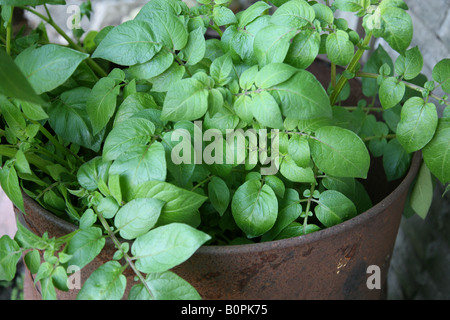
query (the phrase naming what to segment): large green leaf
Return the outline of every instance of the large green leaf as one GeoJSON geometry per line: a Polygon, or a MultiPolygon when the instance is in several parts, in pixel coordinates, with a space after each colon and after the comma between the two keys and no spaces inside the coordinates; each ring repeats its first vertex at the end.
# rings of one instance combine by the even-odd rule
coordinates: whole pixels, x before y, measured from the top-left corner
{"type": "Polygon", "coordinates": [[[4,50],[0,50],[0,77],[2,80],[0,84],[0,94],[13,98],[15,98],[37,104],[44,104],[44,101],[38,96],[36,94],[34,90],[14,61],[4,50]]]}
{"type": "Polygon", "coordinates": [[[7,235],[3,235],[0,239],[0,281],[9,281],[13,280],[16,275],[16,266],[22,255],[22,251],[17,243],[13,240],[7,235]]]}
{"type": "Polygon", "coordinates": [[[413,152],[423,148],[433,137],[438,123],[438,116],[436,106],[432,103],[426,103],[422,98],[416,97],[411,97],[403,106],[401,112],[401,119],[397,127],[397,138],[407,152],[413,152]]]}
{"type": "Polygon", "coordinates": [[[383,158],[383,165],[388,181],[396,180],[404,176],[408,169],[410,165],[411,161],[411,156],[402,146],[397,139],[393,139],[389,141],[385,148],[383,158]]]}
{"type": "Polygon", "coordinates": [[[271,93],[275,96],[279,102],[283,115],[289,118],[300,120],[307,120],[325,117],[331,117],[332,112],[328,96],[325,90],[318,80],[309,72],[305,70],[300,70],[288,80],[269,89],[271,93]]]}
{"type": "Polygon", "coordinates": [[[412,20],[408,13],[404,10],[400,8],[394,7],[386,7],[381,10],[381,23],[382,31],[381,35],[388,43],[392,48],[401,54],[404,54],[406,50],[409,46],[412,40],[413,32],[413,25],[412,20]]]}
{"type": "Polygon", "coordinates": [[[293,39],[287,54],[285,61],[291,65],[298,68],[305,69],[313,63],[317,56],[319,52],[321,40],[320,34],[313,30],[304,30],[295,36],[293,39]]]}
{"type": "Polygon", "coordinates": [[[134,242],[131,248],[131,252],[136,260],[136,268],[140,271],[145,273],[162,272],[166,271],[185,261],[202,245],[207,241],[211,239],[209,235],[185,224],[179,223],[173,223],[156,228],[143,235],[139,236],[134,242]]]}
{"type": "Polygon", "coordinates": [[[380,86],[379,91],[379,97],[381,105],[385,109],[389,109],[396,106],[402,100],[405,93],[406,87],[404,82],[400,81],[394,77],[390,77],[385,79],[380,86]]]}
{"type": "Polygon", "coordinates": [[[194,225],[199,222],[197,212],[201,205],[206,201],[206,197],[199,194],[176,186],[170,183],[161,181],[148,181],[133,189],[131,193],[131,198],[155,198],[166,202],[162,210],[160,218],[158,222],[159,225],[174,222],[182,222],[194,225]]]}
{"type": "Polygon", "coordinates": [[[146,23],[151,27],[158,42],[163,45],[172,50],[182,50],[187,44],[189,35],[186,28],[177,16],[167,10],[153,10],[149,7],[140,11],[134,21],[142,21],[146,23]]]}
{"type": "Polygon", "coordinates": [[[232,199],[232,214],[236,223],[245,233],[249,238],[260,236],[272,228],[277,218],[278,210],[278,202],[275,194],[271,188],[267,185],[263,185],[259,180],[249,180],[237,189],[232,199]]]}
{"type": "Polygon", "coordinates": [[[91,57],[96,58],[102,58],[120,65],[130,66],[135,64],[147,62],[161,50],[162,46],[151,24],[144,21],[136,20],[129,20],[115,27],[111,30],[101,42],[91,57]]]}
{"type": "Polygon", "coordinates": [[[125,204],[116,214],[114,220],[114,225],[119,231],[122,238],[130,240],[144,234],[154,227],[160,215],[163,206],[166,202],[152,198],[137,198],[125,204]]]}
{"type": "Polygon", "coordinates": [[[316,216],[322,224],[326,227],[330,227],[340,223],[353,217],[357,214],[356,208],[351,200],[338,191],[330,190],[326,190],[320,194],[318,206],[315,208],[315,212],[316,216]]]}
{"type": "Polygon", "coordinates": [[[95,227],[91,227],[86,229],[82,229],[76,233],[70,241],[68,245],[66,250],[67,254],[72,256],[68,263],[71,265],[75,265],[81,269],[89,263],[100,253],[103,248],[105,244],[105,239],[100,228],[95,227]]]}
{"type": "Polygon", "coordinates": [[[412,190],[410,201],[411,206],[414,211],[423,219],[425,219],[427,215],[431,205],[433,197],[433,181],[431,173],[426,164],[422,164],[418,174],[417,179],[412,190]]]}
{"type": "Polygon", "coordinates": [[[188,78],[180,81],[169,89],[164,101],[161,118],[165,120],[177,121],[184,120],[195,120],[201,117],[206,113],[208,105],[207,102],[208,92],[203,83],[196,79],[192,78],[188,78]]]}
{"type": "Polygon", "coordinates": [[[295,28],[294,31],[291,27],[276,25],[270,25],[261,29],[256,35],[253,43],[255,56],[258,61],[258,63],[261,67],[270,63],[280,63],[284,61],[289,49],[291,39],[295,36],[295,28]]]}
{"type": "Polygon", "coordinates": [[[58,136],[59,136],[65,140],[93,150],[97,152],[100,150],[100,145],[103,139],[104,131],[99,132],[98,134],[94,135],[91,123],[86,111],[86,104],[90,93],[90,89],[85,87],[78,87],[61,94],[60,99],[56,101],[49,110],[49,123],[58,136]]]}
{"type": "Polygon", "coordinates": [[[270,63],[261,68],[261,69],[256,75],[254,79],[256,86],[260,88],[269,88],[281,83],[287,80],[297,72],[297,69],[287,64],[281,63],[270,63]]]}
{"type": "Polygon", "coordinates": [[[211,180],[208,185],[208,196],[210,201],[214,208],[218,211],[220,215],[223,215],[229,204],[230,200],[230,191],[226,183],[220,178],[214,176],[211,180]]]}
{"type": "Polygon", "coordinates": [[[423,149],[423,154],[424,160],[431,172],[444,184],[450,181],[450,118],[443,118],[439,119],[438,126],[435,134],[432,139],[423,149]]]}
{"type": "Polygon", "coordinates": [[[409,80],[416,78],[422,70],[423,66],[423,58],[421,52],[417,46],[410,49],[405,52],[405,55],[400,55],[397,59],[395,63],[395,70],[397,74],[402,76],[404,79],[409,80]]]}
{"type": "Polygon", "coordinates": [[[303,0],[293,0],[295,1],[290,1],[282,5],[273,13],[272,17],[271,22],[278,25],[284,25],[289,27],[300,28],[310,24],[314,21],[315,17],[315,12],[309,3],[303,0]]]}
{"type": "Polygon", "coordinates": [[[436,64],[433,69],[432,74],[433,79],[440,84],[441,84],[442,88],[446,93],[450,93],[450,59],[443,59],[436,64]]]}
{"type": "Polygon", "coordinates": [[[283,121],[280,109],[275,99],[270,93],[264,91],[253,95],[252,100],[252,113],[256,120],[263,126],[271,128],[279,129],[283,129],[283,121]]]}
{"type": "Polygon", "coordinates": [[[118,261],[108,261],[93,272],[86,281],[77,296],[77,300],[120,300],[125,292],[126,284],[126,277],[122,274],[123,268],[118,261]]]}
{"type": "Polygon", "coordinates": [[[16,57],[15,62],[30,83],[36,93],[39,94],[52,90],[63,84],[73,73],[81,62],[90,55],[63,46],[52,44],[48,44],[38,48],[34,47],[30,47],[22,52],[16,57]]]}
{"type": "Polygon", "coordinates": [[[326,49],[327,55],[331,61],[337,65],[344,66],[348,64],[351,60],[354,54],[354,47],[353,43],[349,39],[349,37],[347,32],[341,30],[337,30],[336,33],[329,34],[326,40],[326,49]]]}
{"type": "Polygon", "coordinates": [[[186,281],[171,271],[167,271],[159,273],[150,273],[147,277],[145,281],[151,292],[152,296],[147,291],[143,284],[137,284],[131,288],[129,295],[129,300],[152,300],[152,298],[156,300],[200,300],[201,298],[195,288],[186,281]]]}
{"type": "Polygon", "coordinates": [[[319,169],[329,175],[340,177],[353,177],[366,178],[370,164],[370,155],[364,143],[358,135],[348,129],[332,126],[326,126],[318,129],[314,138],[310,139],[311,154],[312,158],[319,169]]]}
{"type": "Polygon", "coordinates": [[[114,175],[116,174],[120,176],[121,185],[125,194],[131,188],[147,181],[154,180],[164,181],[166,178],[167,170],[165,152],[164,148],[161,143],[155,141],[150,146],[144,145],[134,145],[129,148],[116,159],[113,162],[110,169],[109,174],[114,175]]]}
{"type": "Polygon", "coordinates": [[[106,126],[116,109],[117,97],[120,92],[120,87],[116,85],[115,81],[108,77],[104,77],[97,82],[92,89],[86,104],[86,110],[92,124],[94,135],[101,131],[106,126]]]}
{"type": "Polygon", "coordinates": [[[10,166],[4,166],[0,170],[0,183],[1,187],[5,193],[8,197],[18,209],[25,213],[24,203],[18,178],[16,170],[13,166],[9,167],[10,166]]]}
{"type": "Polygon", "coordinates": [[[155,130],[154,124],[149,120],[138,118],[131,118],[123,121],[113,128],[107,137],[103,149],[103,156],[105,160],[114,160],[131,147],[135,145],[144,145],[150,142],[152,136],[155,130]]]}

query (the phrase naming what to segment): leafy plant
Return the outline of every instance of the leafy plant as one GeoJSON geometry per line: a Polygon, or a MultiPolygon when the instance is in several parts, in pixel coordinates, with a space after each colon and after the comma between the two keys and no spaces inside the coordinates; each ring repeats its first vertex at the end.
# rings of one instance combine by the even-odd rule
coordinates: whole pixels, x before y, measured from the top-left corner
{"type": "MultiPolygon", "coordinates": [[[[199,6],[190,8],[180,0],[150,0],[134,19],[87,35],[82,43],[78,32],[74,41],[57,26],[47,10],[47,16],[35,11],[33,5],[65,4],[63,0],[2,0],[0,65],[1,159],[0,183],[3,189],[19,210],[25,213],[22,191],[54,214],[78,226],[77,230],[60,238],[35,235],[19,224],[15,239],[5,236],[0,239],[0,279],[11,280],[15,273],[16,263],[26,251],[25,262],[41,286],[44,299],[56,299],[56,289],[67,290],[68,268],[75,265],[82,269],[101,252],[108,237],[118,249],[113,258],[92,273],[77,297],[81,299],[121,299],[127,286],[124,270],[131,267],[138,280],[127,297],[131,299],[200,299],[196,290],[170,270],[187,259],[203,244],[243,244],[301,236],[338,224],[363,212],[373,205],[360,180],[367,178],[371,159],[381,156],[388,181],[402,178],[409,166],[412,153],[422,150],[424,162],[410,197],[412,208],[424,218],[430,204],[434,176],[444,184],[450,181],[450,120],[447,106],[440,119],[433,100],[448,106],[447,97],[436,96],[436,88],[450,93],[450,59],[444,59],[435,66],[430,81],[422,76],[423,58],[417,47],[409,48],[414,28],[403,0],[345,0],[325,1],[285,0],[259,1],[237,14],[228,8],[229,0],[198,0],[199,6]],[[11,24],[14,6],[33,13],[52,26],[68,41],[67,47],[49,43],[45,27],[41,25],[29,34],[12,35],[11,24]],[[326,88],[307,69],[319,54],[326,54],[330,62],[330,86],[326,88]],[[393,62],[381,45],[377,48],[363,67],[359,63],[373,37],[382,38],[401,55],[393,62]],[[334,16],[336,10],[353,12],[364,21],[364,38],[351,29],[345,20],[334,16]],[[364,98],[355,107],[343,104],[352,90],[349,79],[362,78],[364,98]]],[[[84,15],[89,16],[89,5],[84,5],[84,15]]]]}

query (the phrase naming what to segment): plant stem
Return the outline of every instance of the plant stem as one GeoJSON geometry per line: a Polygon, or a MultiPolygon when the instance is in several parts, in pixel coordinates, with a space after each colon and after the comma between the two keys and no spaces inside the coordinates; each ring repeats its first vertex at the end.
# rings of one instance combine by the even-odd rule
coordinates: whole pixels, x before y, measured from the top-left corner
{"type": "Polygon", "coordinates": [[[396,138],[396,134],[386,134],[388,135],[378,136],[372,136],[366,137],[362,140],[364,141],[368,141],[379,138],[392,139],[396,138]]]}
{"type": "Polygon", "coordinates": [[[305,211],[305,216],[303,224],[303,233],[306,234],[306,229],[309,212],[313,196],[314,190],[315,192],[316,183],[312,183],[311,186],[310,191],[310,195],[307,200],[307,203],[305,211]]]}
{"type": "Polygon", "coordinates": [[[210,27],[217,32],[220,37],[222,37],[223,36],[223,32],[221,30],[214,21],[214,24],[210,24],[210,27]]]}
{"type": "Polygon", "coordinates": [[[11,18],[10,16],[8,23],[7,21],[6,34],[6,51],[8,55],[11,55],[11,47],[12,29],[12,22],[14,7],[11,7],[11,18]]]}
{"type": "MultiPolygon", "coordinates": [[[[425,91],[426,89],[417,85],[408,82],[403,80],[401,80],[405,85],[407,87],[413,90],[417,91],[421,93],[425,91]]],[[[356,75],[358,77],[368,78],[377,79],[380,75],[375,73],[361,72],[357,72],[356,75]]],[[[443,101],[448,107],[450,103],[443,99],[444,98],[439,97],[432,93],[430,93],[429,96],[439,101],[443,101]]]]}
{"type": "Polygon", "coordinates": [[[119,241],[115,235],[115,234],[111,229],[108,223],[101,213],[97,211],[97,215],[102,224],[106,231],[118,250],[122,252],[124,258],[132,269],[143,285],[148,292],[152,300],[154,296],[151,290],[146,282],[144,277],[136,267],[133,262],[133,259],[124,251],[123,250],[121,246],[121,242],[119,241]]]}
{"type": "MultiPolygon", "coordinates": [[[[81,52],[85,52],[85,50],[76,43],[57,25],[50,16],[46,17],[40,13],[28,7],[22,7],[23,9],[28,11],[34,14],[46,22],[54,28],[68,43],[70,47],[81,52]]],[[[107,73],[91,58],[89,57],[85,60],[88,64],[93,70],[96,73],[101,77],[106,77],[107,73]]],[[[48,9],[46,8],[46,9],[48,13],[48,9]]]]}
{"type": "Polygon", "coordinates": [[[331,85],[333,89],[336,87],[336,65],[335,63],[331,63],[331,85]]]}
{"type": "Polygon", "coordinates": [[[204,184],[205,183],[209,181],[211,178],[212,180],[213,175],[209,175],[207,178],[200,182],[190,190],[193,191],[204,184]]]}
{"type": "MultiPolygon", "coordinates": [[[[366,50],[365,48],[367,47],[372,37],[372,33],[370,32],[369,32],[364,39],[362,43],[353,57],[346,70],[350,72],[351,73],[355,73],[358,63],[366,50]]],[[[332,106],[335,104],[338,97],[348,80],[345,76],[341,76],[337,84],[330,97],[330,102],[332,106]]]]}

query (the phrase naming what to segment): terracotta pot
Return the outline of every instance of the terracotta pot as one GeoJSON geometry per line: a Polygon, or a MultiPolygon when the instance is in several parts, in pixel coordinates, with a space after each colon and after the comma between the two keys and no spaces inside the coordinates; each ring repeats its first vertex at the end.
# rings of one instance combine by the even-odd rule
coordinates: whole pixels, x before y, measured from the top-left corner
{"type": "MultiPolygon", "coordinates": [[[[409,187],[417,174],[421,161],[421,153],[415,153],[409,172],[403,180],[387,183],[380,159],[373,159],[368,179],[364,183],[375,206],[354,218],[343,223],[302,237],[249,245],[229,246],[203,246],[187,261],[172,270],[195,286],[204,299],[377,299],[384,298],[386,294],[386,281],[389,264],[409,187]],[[381,284],[381,289],[368,289],[367,282],[371,276],[369,266],[374,266],[379,273],[373,274],[381,284]]],[[[25,195],[26,216],[16,210],[20,221],[35,233],[41,235],[47,231],[49,235],[59,237],[73,231],[76,227],[48,212],[31,199],[25,195]]],[[[110,259],[115,251],[112,241],[107,241],[104,249],[99,256],[81,271],[81,281],[84,282],[95,269],[110,259]]],[[[329,63],[318,60],[309,69],[326,88],[329,80],[329,63]]],[[[355,106],[359,99],[365,98],[361,93],[361,84],[357,79],[350,79],[353,95],[344,103],[355,106]]],[[[39,290],[34,288],[31,276],[27,270],[25,285],[25,299],[39,299],[39,290]]],[[[74,289],[67,292],[59,292],[58,299],[75,299],[79,290],[74,289]]],[[[127,290],[134,284],[134,274],[128,269],[127,290]]]]}
{"type": "MultiPolygon", "coordinates": [[[[415,153],[408,174],[386,197],[366,212],[338,225],[301,237],[255,244],[230,246],[203,246],[187,261],[172,270],[191,283],[204,299],[377,299],[385,298],[387,273],[392,252],[409,187],[415,178],[421,162],[421,153],[415,153]],[[369,289],[367,283],[372,274],[369,265],[378,268],[373,274],[381,285],[381,289],[369,289]]],[[[36,234],[41,235],[46,231],[52,236],[58,237],[75,230],[75,226],[46,211],[30,198],[25,195],[25,204],[26,216],[16,209],[19,220],[36,234]]],[[[98,257],[81,271],[81,281],[84,282],[93,270],[110,259],[115,251],[112,241],[108,241],[104,249],[98,257]]],[[[39,290],[33,286],[31,276],[27,270],[26,281],[25,299],[40,299],[39,290]]],[[[75,299],[78,290],[74,289],[67,292],[58,292],[58,299],[75,299]]],[[[128,289],[134,284],[134,273],[127,273],[128,289]]],[[[384,191],[391,186],[384,184],[371,187],[384,191]]],[[[379,170],[371,170],[371,175],[380,175],[379,170]]]]}

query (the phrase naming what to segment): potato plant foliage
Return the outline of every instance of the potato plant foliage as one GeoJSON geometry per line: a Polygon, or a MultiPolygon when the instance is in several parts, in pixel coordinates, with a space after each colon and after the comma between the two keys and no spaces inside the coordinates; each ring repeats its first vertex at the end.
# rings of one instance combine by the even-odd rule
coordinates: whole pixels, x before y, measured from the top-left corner
{"type": "MultiPolygon", "coordinates": [[[[77,230],[60,238],[34,235],[20,224],[14,240],[4,235],[0,240],[0,279],[13,279],[18,259],[26,251],[25,262],[40,284],[43,299],[55,299],[57,290],[68,290],[68,267],[85,267],[103,250],[107,238],[112,239],[117,249],[115,256],[91,274],[78,294],[78,299],[122,299],[126,286],[125,269],[132,268],[137,280],[126,299],[201,299],[195,288],[170,270],[189,258],[200,246],[256,243],[306,235],[333,226],[362,213],[373,205],[361,181],[368,176],[371,159],[381,157],[388,181],[404,177],[414,152],[422,151],[424,161],[411,195],[410,207],[424,218],[431,201],[433,178],[446,185],[450,180],[450,114],[447,106],[439,119],[436,104],[448,105],[447,96],[437,96],[437,89],[450,93],[450,58],[437,63],[429,80],[422,75],[423,59],[418,47],[410,47],[414,28],[404,0],[342,0],[328,1],[284,0],[258,1],[237,14],[228,7],[230,0],[197,0],[199,6],[189,7],[180,0],[150,0],[134,18],[116,26],[89,33],[80,41],[82,31],[74,30],[73,39],[56,27],[69,44],[65,46],[49,43],[43,23],[29,34],[11,34],[12,10],[21,8],[35,14],[54,27],[54,19],[33,9],[36,5],[64,4],[65,0],[1,0],[0,47],[0,180],[2,188],[18,209],[25,212],[22,191],[52,213],[78,226],[77,230]],[[324,87],[308,69],[320,53],[330,60],[330,86],[324,87]],[[359,61],[373,38],[382,38],[400,55],[393,61],[382,46],[377,47],[362,67],[359,61]],[[352,107],[344,103],[352,92],[348,79],[361,78],[365,98],[352,107]],[[364,35],[357,34],[343,18],[334,18],[337,11],[352,12],[363,20],[364,35]],[[257,143],[248,137],[241,145],[226,135],[230,132],[256,132],[257,143]],[[238,151],[229,158],[229,150],[238,151]]],[[[90,2],[83,4],[81,14],[89,15],[90,2]]]]}

